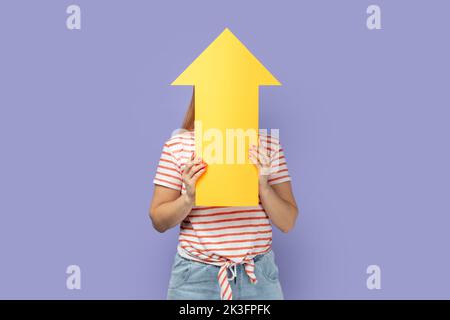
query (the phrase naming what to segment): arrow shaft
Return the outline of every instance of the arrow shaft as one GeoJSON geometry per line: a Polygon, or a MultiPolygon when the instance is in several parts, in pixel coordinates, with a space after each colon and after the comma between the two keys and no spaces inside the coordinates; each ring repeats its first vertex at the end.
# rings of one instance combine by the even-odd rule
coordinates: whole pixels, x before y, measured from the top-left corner
{"type": "Polygon", "coordinates": [[[250,144],[256,144],[258,131],[258,103],[259,89],[257,85],[249,86],[235,86],[225,83],[220,84],[212,83],[195,87],[195,117],[196,123],[195,127],[196,153],[202,156],[208,164],[207,172],[197,181],[196,192],[196,205],[225,205],[229,206],[238,205],[247,205],[252,206],[258,204],[258,174],[256,169],[248,159],[248,148],[250,144]]]}

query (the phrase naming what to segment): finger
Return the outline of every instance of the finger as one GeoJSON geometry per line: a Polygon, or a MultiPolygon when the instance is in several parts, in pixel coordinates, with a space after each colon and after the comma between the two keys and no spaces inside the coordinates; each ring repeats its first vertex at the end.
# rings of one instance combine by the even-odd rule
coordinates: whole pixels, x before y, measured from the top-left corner
{"type": "Polygon", "coordinates": [[[194,163],[197,164],[202,163],[203,162],[203,158],[201,157],[195,157],[194,159],[194,163]]]}
{"type": "Polygon", "coordinates": [[[205,167],[196,172],[192,177],[191,181],[195,183],[201,175],[203,175],[206,170],[206,165],[205,167]]]}
{"type": "Polygon", "coordinates": [[[270,161],[268,157],[262,154],[259,154],[259,158],[262,165],[264,166],[268,166],[270,165],[270,161]]]}
{"type": "Polygon", "coordinates": [[[256,152],[257,151],[249,150],[249,157],[250,159],[253,163],[254,164],[259,167],[261,166],[261,164],[258,158],[258,156],[256,152]]]}
{"type": "Polygon", "coordinates": [[[197,158],[196,158],[191,162],[192,166],[191,166],[189,171],[188,174],[190,176],[195,173],[194,169],[196,165],[197,166],[203,163],[204,163],[202,159],[199,157],[197,158]]]}
{"type": "Polygon", "coordinates": [[[254,156],[257,160],[258,158],[258,152],[255,150],[249,150],[249,155],[250,155],[254,156]]]}
{"type": "Polygon", "coordinates": [[[191,169],[189,173],[189,178],[192,179],[192,178],[197,172],[203,168],[207,167],[205,166],[207,165],[202,163],[200,164],[194,165],[191,169]]]}
{"type": "Polygon", "coordinates": [[[267,156],[269,155],[269,151],[267,147],[263,145],[259,145],[258,148],[257,148],[260,153],[267,156]]]}
{"type": "Polygon", "coordinates": [[[189,173],[191,169],[194,164],[191,160],[190,162],[188,162],[186,163],[184,168],[183,170],[183,174],[188,175],[189,175],[189,173]]]}
{"type": "Polygon", "coordinates": [[[256,161],[257,162],[253,153],[251,150],[249,150],[248,155],[249,160],[254,164],[258,164],[254,162],[256,161]]]}
{"type": "Polygon", "coordinates": [[[183,173],[185,173],[188,177],[192,176],[193,173],[196,173],[194,172],[192,172],[192,168],[196,165],[203,163],[204,163],[203,159],[200,157],[196,157],[192,159],[192,155],[191,157],[191,160],[186,164],[183,173]]]}
{"type": "Polygon", "coordinates": [[[260,153],[264,155],[269,156],[270,154],[269,149],[265,146],[262,144],[258,144],[260,145],[255,146],[257,145],[252,145],[252,149],[255,149],[260,153]]]}
{"type": "Polygon", "coordinates": [[[249,154],[249,158],[250,162],[254,165],[259,169],[260,167],[260,165],[258,161],[255,156],[251,155],[252,154],[249,154]]]}
{"type": "Polygon", "coordinates": [[[261,146],[258,149],[258,155],[260,160],[262,164],[266,166],[270,164],[270,160],[268,154],[268,150],[265,148],[261,146]]]}
{"type": "Polygon", "coordinates": [[[253,157],[257,159],[258,163],[258,165],[257,165],[260,172],[260,174],[266,175],[269,169],[270,162],[260,151],[262,150],[258,149],[254,149],[249,151],[252,156],[253,157]]]}
{"type": "Polygon", "coordinates": [[[248,150],[251,151],[252,151],[256,153],[258,158],[260,158],[259,154],[263,154],[263,148],[261,146],[251,145],[250,149],[248,150]]]}

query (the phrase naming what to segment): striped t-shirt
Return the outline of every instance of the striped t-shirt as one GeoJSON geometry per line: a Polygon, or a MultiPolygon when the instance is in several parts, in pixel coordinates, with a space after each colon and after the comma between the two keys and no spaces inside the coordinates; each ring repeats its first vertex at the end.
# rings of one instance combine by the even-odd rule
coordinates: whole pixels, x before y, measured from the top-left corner
{"type": "MultiPolygon", "coordinates": [[[[257,207],[229,207],[207,206],[194,206],[189,214],[180,225],[179,242],[177,250],[182,257],[196,261],[220,266],[218,277],[222,299],[232,299],[232,294],[228,279],[227,269],[233,267],[237,264],[243,264],[247,275],[252,283],[256,283],[253,258],[257,255],[270,251],[272,240],[272,228],[268,217],[260,201],[257,207]]],[[[154,179],[155,184],[178,190],[182,194],[186,192],[182,177],[182,172],[186,163],[190,160],[195,148],[195,142],[194,131],[186,131],[172,136],[164,145],[162,153],[154,179]]],[[[261,132],[259,136],[259,143],[268,150],[271,161],[271,168],[268,180],[269,184],[273,185],[291,180],[287,167],[285,156],[279,140],[261,132]]]]}

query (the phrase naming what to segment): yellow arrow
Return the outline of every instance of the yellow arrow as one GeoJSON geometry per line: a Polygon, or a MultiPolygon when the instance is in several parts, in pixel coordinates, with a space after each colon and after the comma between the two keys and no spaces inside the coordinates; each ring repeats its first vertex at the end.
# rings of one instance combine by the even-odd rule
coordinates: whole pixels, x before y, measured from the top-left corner
{"type": "Polygon", "coordinates": [[[207,172],[197,181],[196,190],[196,206],[258,206],[258,173],[253,164],[248,161],[248,148],[250,144],[257,144],[258,126],[258,98],[260,85],[282,85],[239,40],[227,27],[191,64],[171,85],[195,85],[195,134],[196,154],[201,155],[208,164],[207,172]],[[239,133],[244,133],[243,138],[239,141],[239,133]]]}

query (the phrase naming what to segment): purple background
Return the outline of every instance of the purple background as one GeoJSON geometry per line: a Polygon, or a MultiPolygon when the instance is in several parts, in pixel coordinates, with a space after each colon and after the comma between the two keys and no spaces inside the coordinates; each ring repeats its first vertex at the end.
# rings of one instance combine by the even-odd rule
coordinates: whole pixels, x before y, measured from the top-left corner
{"type": "Polygon", "coordinates": [[[260,88],[260,122],[264,128],[279,128],[301,214],[295,229],[288,234],[274,233],[274,248],[286,299],[345,298],[450,298],[449,217],[450,152],[449,147],[449,1],[435,1],[247,1],[12,1],[2,1],[0,7],[0,298],[119,298],[164,299],[177,242],[177,227],[162,235],[153,230],[147,213],[152,192],[152,180],[163,143],[181,121],[191,94],[191,87],[171,87],[169,83],[228,26],[284,85],[260,88]],[[75,3],[82,7],[82,31],[66,30],[66,6],[75,3]],[[369,31],[366,27],[366,7],[374,2],[382,7],[382,30],[369,31]],[[82,268],[82,291],[65,289],[67,265],[76,264],[82,268]],[[366,289],[366,266],[378,263],[382,270],[382,290],[366,289]]]}

